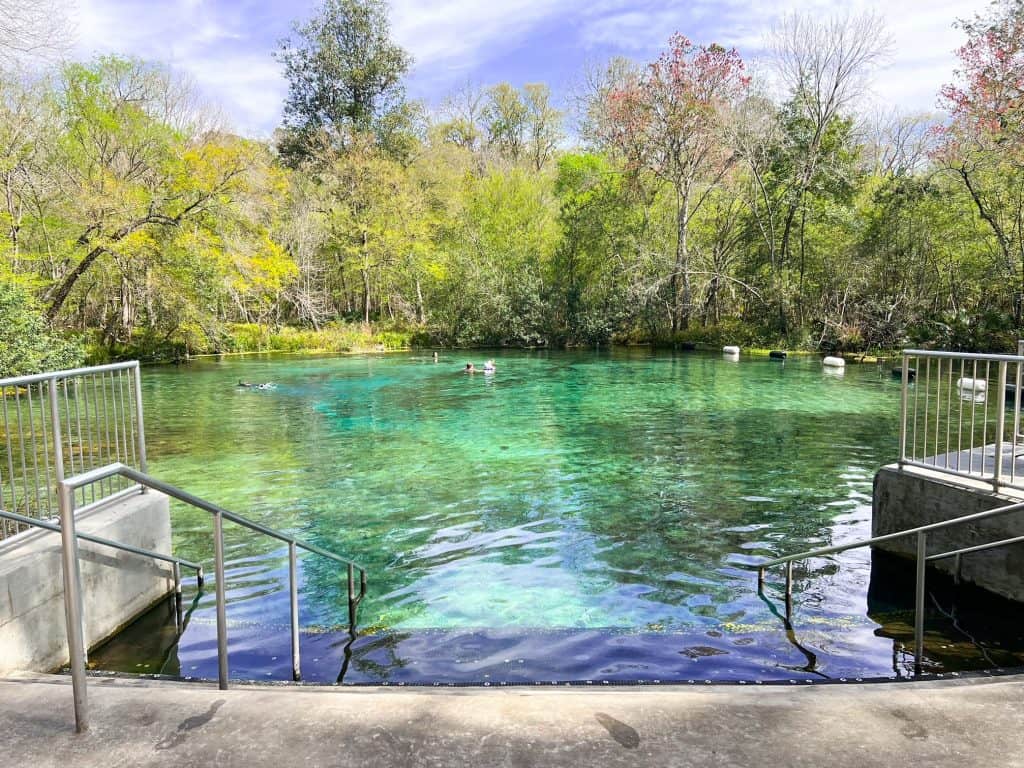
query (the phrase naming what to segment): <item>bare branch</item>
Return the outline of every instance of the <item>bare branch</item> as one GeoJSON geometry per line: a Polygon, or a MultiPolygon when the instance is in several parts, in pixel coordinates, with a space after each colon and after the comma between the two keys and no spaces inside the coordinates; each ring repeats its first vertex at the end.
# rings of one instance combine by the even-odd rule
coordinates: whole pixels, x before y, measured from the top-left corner
{"type": "Polygon", "coordinates": [[[57,58],[71,47],[73,40],[68,3],[64,0],[0,0],[0,58],[21,59],[27,57],[57,58]]]}

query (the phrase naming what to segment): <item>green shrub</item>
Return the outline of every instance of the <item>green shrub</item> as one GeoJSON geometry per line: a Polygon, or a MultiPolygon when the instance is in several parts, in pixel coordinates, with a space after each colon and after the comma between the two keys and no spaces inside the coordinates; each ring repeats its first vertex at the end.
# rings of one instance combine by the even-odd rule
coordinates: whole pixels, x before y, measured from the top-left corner
{"type": "Polygon", "coordinates": [[[253,323],[237,323],[228,325],[226,342],[228,346],[217,351],[244,352],[253,352],[266,351],[270,344],[270,332],[267,327],[253,323]]]}
{"type": "Polygon", "coordinates": [[[74,367],[81,364],[84,358],[84,351],[79,341],[67,339],[51,332],[36,302],[28,292],[20,286],[8,281],[0,281],[0,377],[23,375],[74,367]]]}

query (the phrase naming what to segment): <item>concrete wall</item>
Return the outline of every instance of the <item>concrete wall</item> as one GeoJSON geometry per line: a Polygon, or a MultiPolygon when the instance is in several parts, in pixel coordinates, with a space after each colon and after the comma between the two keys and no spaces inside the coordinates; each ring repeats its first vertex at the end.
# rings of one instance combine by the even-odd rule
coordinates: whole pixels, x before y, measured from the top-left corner
{"type": "MultiPolygon", "coordinates": [[[[68,661],[59,533],[35,530],[0,543],[0,674],[18,670],[49,671],[68,661]]],[[[171,565],[79,540],[86,641],[89,648],[106,639],[173,589],[171,565]]],[[[152,492],[132,496],[79,517],[78,529],[116,541],[166,553],[171,551],[171,535],[168,498],[160,493],[152,492]]]]}
{"type": "MultiPolygon", "coordinates": [[[[983,484],[965,485],[968,481],[947,479],[940,473],[888,465],[879,470],[874,480],[872,535],[879,535],[975,513],[1017,502],[1022,499],[995,494],[983,484]]],[[[962,556],[961,578],[998,595],[1024,602],[1024,543],[962,556]]],[[[1024,512],[1015,512],[977,523],[957,526],[928,535],[928,552],[933,553],[1024,535],[1024,512]]],[[[907,537],[879,546],[883,550],[913,558],[916,551],[916,537],[907,537]]],[[[955,558],[934,562],[935,567],[952,575],[955,569],[955,558]]]]}

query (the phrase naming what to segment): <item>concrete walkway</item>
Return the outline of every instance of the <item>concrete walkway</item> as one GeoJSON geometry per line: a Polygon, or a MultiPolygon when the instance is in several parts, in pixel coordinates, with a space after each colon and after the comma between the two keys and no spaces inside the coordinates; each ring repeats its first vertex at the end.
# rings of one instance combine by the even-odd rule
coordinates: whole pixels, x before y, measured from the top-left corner
{"type": "Polygon", "coordinates": [[[202,766],[234,767],[347,766],[396,768],[400,766],[663,766],[864,768],[868,766],[1024,766],[1024,681],[1015,678],[830,686],[570,689],[319,689],[246,686],[223,692],[205,684],[114,680],[90,680],[91,731],[78,737],[72,730],[70,686],[65,678],[33,676],[0,681],[0,765],[29,767],[202,766]]]}

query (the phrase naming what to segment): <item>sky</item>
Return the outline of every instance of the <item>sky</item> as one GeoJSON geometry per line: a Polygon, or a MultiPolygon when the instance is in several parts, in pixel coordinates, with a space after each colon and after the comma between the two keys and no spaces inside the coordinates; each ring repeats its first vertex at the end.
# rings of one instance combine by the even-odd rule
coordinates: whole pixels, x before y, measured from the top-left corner
{"type": "MultiPolygon", "coordinates": [[[[696,42],[735,46],[757,72],[764,57],[764,36],[778,17],[792,10],[825,15],[845,10],[871,10],[884,16],[894,46],[887,62],[874,74],[873,99],[909,111],[935,111],[939,87],[953,79],[955,52],[964,40],[954,21],[986,9],[989,0],[891,0],[885,3],[856,0],[840,3],[815,0],[476,0],[390,0],[393,37],[414,56],[415,64],[408,82],[408,94],[436,108],[447,94],[470,83],[481,87],[506,80],[518,86],[528,82],[547,82],[557,94],[567,93],[578,83],[584,68],[620,54],[645,63],[655,58],[673,32],[681,32],[696,42]]],[[[278,41],[289,33],[293,20],[310,16],[320,0],[77,0],[74,21],[77,31],[76,55],[86,58],[97,53],[122,53],[162,62],[192,77],[207,98],[221,107],[237,132],[256,137],[268,136],[278,123],[286,87],[272,54],[278,41]]]]}

